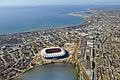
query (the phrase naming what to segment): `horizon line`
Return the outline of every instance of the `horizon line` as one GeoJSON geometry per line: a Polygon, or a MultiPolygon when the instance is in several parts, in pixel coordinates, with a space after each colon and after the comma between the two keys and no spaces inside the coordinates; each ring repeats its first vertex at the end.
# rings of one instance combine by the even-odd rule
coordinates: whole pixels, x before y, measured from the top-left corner
{"type": "Polygon", "coordinates": [[[8,5],[2,6],[4,5],[1,6],[0,4],[0,7],[28,7],[41,6],[93,6],[91,5],[96,6],[103,6],[101,5],[105,6],[109,6],[110,5],[115,6],[119,6],[120,4],[118,3],[116,4],[53,4],[45,5],[47,4],[39,5],[8,5]]]}

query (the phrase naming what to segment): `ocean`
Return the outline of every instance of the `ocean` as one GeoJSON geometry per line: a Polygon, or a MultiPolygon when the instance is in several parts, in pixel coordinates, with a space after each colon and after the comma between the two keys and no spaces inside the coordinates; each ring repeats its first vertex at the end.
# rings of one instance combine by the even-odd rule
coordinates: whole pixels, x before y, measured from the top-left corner
{"type": "MultiPolygon", "coordinates": [[[[97,8],[95,7],[97,6],[82,6],[78,5],[66,6],[61,5],[57,6],[48,5],[50,6],[28,6],[24,7],[26,6],[18,7],[0,7],[0,35],[2,34],[6,34],[27,31],[37,30],[53,28],[63,27],[71,25],[75,25],[82,24],[86,21],[83,18],[74,16],[67,15],[68,13],[75,12],[79,12],[84,11],[91,8],[97,8]]],[[[99,7],[101,6],[98,6],[97,7],[99,7]]],[[[102,7],[103,7],[102,5],[101,8],[102,7]]]]}

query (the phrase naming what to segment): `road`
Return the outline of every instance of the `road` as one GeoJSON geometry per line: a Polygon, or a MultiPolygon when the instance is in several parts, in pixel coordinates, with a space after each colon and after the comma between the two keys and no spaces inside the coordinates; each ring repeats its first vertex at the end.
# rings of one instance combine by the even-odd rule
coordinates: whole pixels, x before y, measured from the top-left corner
{"type": "Polygon", "coordinates": [[[90,80],[90,79],[84,67],[81,63],[79,59],[77,58],[78,52],[77,52],[79,48],[80,50],[80,40],[77,40],[76,43],[75,49],[74,50],[73,57],[76,63],[80,66],[80,70],[82,71],[83,76],[85,80],[90,80]]]}

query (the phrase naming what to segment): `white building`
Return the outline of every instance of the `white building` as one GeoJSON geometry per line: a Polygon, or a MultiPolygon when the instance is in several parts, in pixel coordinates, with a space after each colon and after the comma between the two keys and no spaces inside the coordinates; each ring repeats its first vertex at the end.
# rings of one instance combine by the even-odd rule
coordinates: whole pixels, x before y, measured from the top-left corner
{"type": "Polygon", "coordinates": [[[42,57],[45,58],[57,58],[62,57],[66,55],[66,51],[62,48],[58,47],[52,47],[50,48],[44,48],[41,52],[42,57]]]}

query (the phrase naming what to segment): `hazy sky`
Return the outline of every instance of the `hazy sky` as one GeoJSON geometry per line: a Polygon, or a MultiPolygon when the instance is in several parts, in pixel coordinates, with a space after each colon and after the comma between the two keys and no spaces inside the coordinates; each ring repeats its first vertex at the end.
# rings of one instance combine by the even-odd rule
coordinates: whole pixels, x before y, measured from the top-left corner
{"type": "Polygon", "coordinates": [[[84,4],[120,4],[120,0],[0,0],[0,6],[21,6],[36,5],[78,5],[81,4],[79,5],[84,4]]]}

